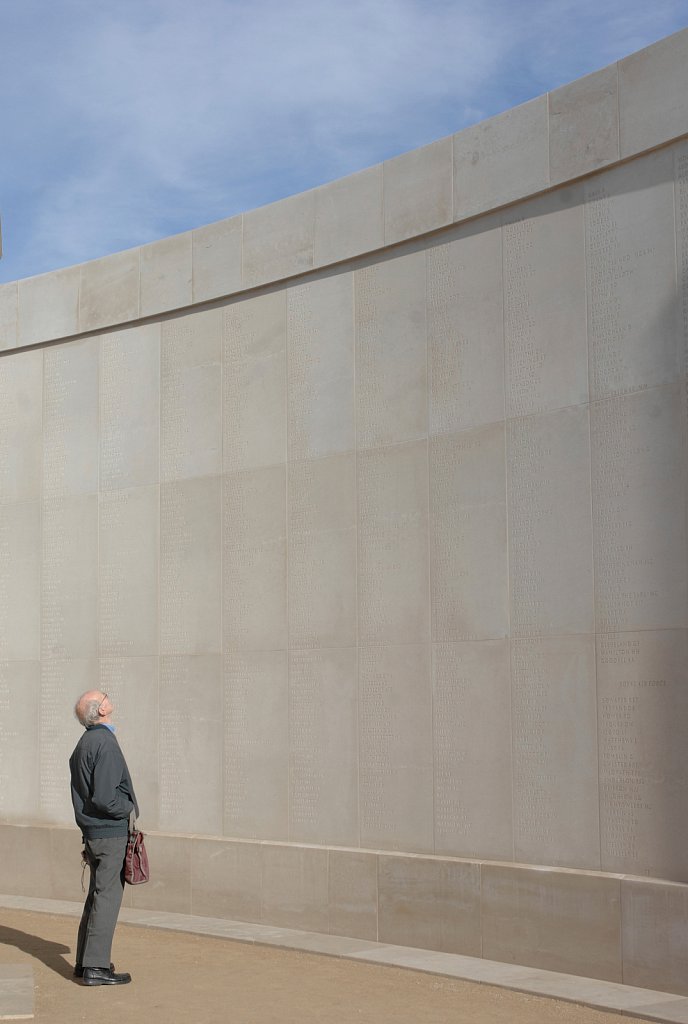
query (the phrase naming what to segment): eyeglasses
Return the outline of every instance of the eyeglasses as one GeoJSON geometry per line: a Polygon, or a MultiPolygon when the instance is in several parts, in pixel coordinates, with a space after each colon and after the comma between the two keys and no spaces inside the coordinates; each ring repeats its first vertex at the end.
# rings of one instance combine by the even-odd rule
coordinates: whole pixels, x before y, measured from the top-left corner
{"type": "Polygon", "coordinates": [[[103,698],[99,704],[97,709],[99,712],[102,706],[108,698],[108,693],[104,694],[103,698]]]}

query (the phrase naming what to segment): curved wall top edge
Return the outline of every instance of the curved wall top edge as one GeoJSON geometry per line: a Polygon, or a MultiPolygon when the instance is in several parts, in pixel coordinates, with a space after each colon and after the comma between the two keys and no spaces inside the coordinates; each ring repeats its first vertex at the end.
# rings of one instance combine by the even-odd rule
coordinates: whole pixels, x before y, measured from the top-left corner
{"type": "Polygon", "coordinates": [[[370,253],[496,209],[611,166],[688,135],[688,29],[684,29],[620,61],[476,125],[346,177],[271,204],[184,233],[78,265],[0,285],[0,352],[128,324],[195,304],[223,298],[370,253]]]}

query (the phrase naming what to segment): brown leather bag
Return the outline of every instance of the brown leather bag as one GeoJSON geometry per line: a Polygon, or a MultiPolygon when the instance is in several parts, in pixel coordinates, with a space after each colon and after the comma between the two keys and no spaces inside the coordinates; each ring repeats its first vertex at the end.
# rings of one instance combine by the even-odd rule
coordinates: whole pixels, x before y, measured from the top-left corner
{"type": "Polygon", "coordinates": [[[134,821],[130,825],[124,865],[124,874],[125,882],[131,885],[143,884],[149,880],[149,866],[147,853],[144,842],[144,834],[136,828],[134,821]]]}

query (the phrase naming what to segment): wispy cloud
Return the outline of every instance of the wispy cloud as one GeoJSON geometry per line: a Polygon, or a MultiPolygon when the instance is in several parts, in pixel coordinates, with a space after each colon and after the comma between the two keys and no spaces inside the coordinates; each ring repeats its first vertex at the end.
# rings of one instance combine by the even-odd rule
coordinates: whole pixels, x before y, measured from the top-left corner
{"type": "Polygon", "coordinates": [[[233,214],[335,178],[451,132],[608,63],[682,26],[685,2],[660,0],[650,9],[638,0],[612,0],[603,5],[591,0],[350,0],[345,4],[331,0],[255,0],[251,5],[229,0],[120,0],[117,4],[88,0],[25,0],[0,6],[0,36],[3,40],[0,121],[3,154],[0,181],[5,257],[0,266],[0,281],[88,259],[233,214]]]}

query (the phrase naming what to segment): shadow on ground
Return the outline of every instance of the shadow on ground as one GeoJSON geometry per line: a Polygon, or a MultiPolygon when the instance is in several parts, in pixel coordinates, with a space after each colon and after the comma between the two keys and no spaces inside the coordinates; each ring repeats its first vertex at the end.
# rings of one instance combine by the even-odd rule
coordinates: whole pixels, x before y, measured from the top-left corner
{"type": "Polygon", "coordinates": [[[50,941],[39,935],[32,934],[5,926],[0,925],[0,945],[13,946],[41,962],[47,967],[62,977],[73,980],[73,965],[61,954],[67,954],[71,952],[70,947],[57,942],[50,941]]]}

